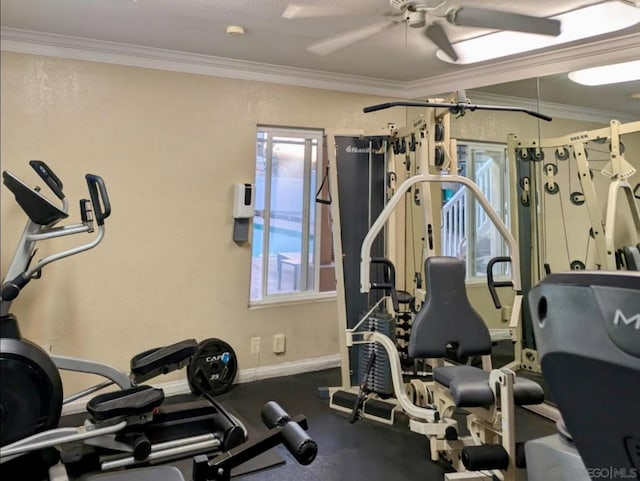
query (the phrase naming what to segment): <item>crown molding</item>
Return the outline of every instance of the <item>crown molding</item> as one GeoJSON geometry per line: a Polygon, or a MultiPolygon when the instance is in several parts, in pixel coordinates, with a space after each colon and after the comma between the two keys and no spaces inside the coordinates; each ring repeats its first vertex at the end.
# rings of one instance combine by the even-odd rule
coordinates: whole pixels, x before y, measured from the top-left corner
{"type": "Polygon", "coordinates": [[[612,118],[624,123],[638,120],[631,114],[613,111],[543,101],[539,102],[535,99],[531,99],[511,96],[507,96],[472,90],[468,90],[466,93],[471,102],[475,104],[500,105],[505,105],[524,108],[535,111],[539,111],[552,117],[585,121],[608,124],[612,118]]]}
{"type": "Polygon", "coordinates": [[[269,64],[219,57],[113,42],[8,28],[0,28],[0,50],[5,51],[131,66],[227,78],[256,81],[390,97],[397,97],[405,88],[405,83],[396,81],[269,64]]]}
{"type": "Polygon", "coordinates": [[[485,64],[430,78],[406,83],[406,94],[411,98],[427,97],[451,91],[453,85],[457,89],[470,89],[513,81],[558,74],[605,64],[612,64],[640,59],[640,32],[618,37],[590,42],[589,44],[575,45],[556,49],[550,52],[533,53],[520,58],[493,61],[489,64],[485,64]]]}
{"type": "MultiPolygon", "coordinates": [[[[571,46],[551,52],[532,54],[522,58],[494,62],[418,81],[404,82],[268,64],[119,43],[8,28],[0,28],[0,50],[4,51],[64,58],[195,74],[373,95],[401,99],[414,99],[447,93],[454,89],[468,89],[538,76],[546,76],[605,63],[623,62],[640,58],[640,32],[593,42],[588,45],[571,46]]],[[[558,117],[600,122],[615,118],[623,122],[631,119],[631,115],[562,104],[541,103],[541,110],[558,117]]],[[[499,103],[538,109],[537,102],[528,99],[473,92],[473,102],[499,103]]]]}

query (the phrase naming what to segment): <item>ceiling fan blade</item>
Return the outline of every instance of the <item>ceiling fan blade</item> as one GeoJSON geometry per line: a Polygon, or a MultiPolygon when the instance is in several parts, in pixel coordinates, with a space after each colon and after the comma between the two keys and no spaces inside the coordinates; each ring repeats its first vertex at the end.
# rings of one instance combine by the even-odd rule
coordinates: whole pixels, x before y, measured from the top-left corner
{"type": "Polygon", "coordinates": [[[323,56],[332,53],[345,47],[372,36],[398,23],[392,19],[369,25],[321,40],[307,47],[307,50],[315,54],[323,56]]]}
{"type": "Polygon", "coordinates": [[[357,10],[325,5],[310,5],[294,3],[289,3],[282,15],[283,18],[288,19],[323,17],[340,16],[345,16],[362,15],[362,11],[357,10]]]}
{"type": "Polygon", "coordinates": [[[523,32],[554,36],[558,36],[561,31],[561,22],[557,20],[494,10],[472,7],[459,7],[449,10],[446,14],[446,18],[451,24],[459,26],[474,27],[523,32]]]}
{"type": "Polygon", "coordinates": [[[431,23],[425,30],[425,35],[439,48],[445,53],[454,61],[458,61],[458,56],[456,52],[442,27],[439,23],[431,23]]]}

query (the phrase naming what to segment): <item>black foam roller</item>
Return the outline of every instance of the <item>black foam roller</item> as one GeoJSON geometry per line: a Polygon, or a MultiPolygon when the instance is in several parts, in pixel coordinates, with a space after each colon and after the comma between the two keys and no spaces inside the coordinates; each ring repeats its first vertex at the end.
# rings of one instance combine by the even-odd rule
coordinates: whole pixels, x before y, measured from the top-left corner
{"type": "Polygon", "coordinates": [[[290,421],[290,417],[278,403],[274,401],[268,401],[263,407],[261,413],[261,418],[264,424],[270,429],[276,426],[282,426],[286,424],[290,421]]]}
{"type": "Polygon", "coordinates": [[[299,424],[294,422],[288,422],[282,429],[282,433],[284,440],[284,444],[297,461],[302,465],[307,465],[314,461],[317,454],[317,444],[299,424]]]}
{"type": "Polygon", "coordinates": [[[488,445],[470,446],[466,446],[461,451],[461,459],[465,467],[470,471],[490,470],[497,469],[503,470],[508,468],[509,464],[509,458],[508,454],[502,445],[496,444],[486,444],[488,445]]]}

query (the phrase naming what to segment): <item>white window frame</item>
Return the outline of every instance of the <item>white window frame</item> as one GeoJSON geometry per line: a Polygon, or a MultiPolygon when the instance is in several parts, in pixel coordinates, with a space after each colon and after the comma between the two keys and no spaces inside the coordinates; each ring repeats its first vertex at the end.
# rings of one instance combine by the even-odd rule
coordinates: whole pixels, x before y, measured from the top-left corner
{"type": "MultiPolygon", "coordinates": [[[[481,150],[498,151],[502,152],[499,185],[501,192],[501,199],[503,210],[501,217],[506,226],[510,229],[510,217],[509,200],[510,190],[509,164],[507,154],[507,144],[497,142],[467,140],[458,140],[458,146],[467,146],[469,156],[465,161],[466,170],[465,177],[475,181],[475,174],[474,153],[481,150]]],[[[475,255],[476,235],[474,223],[475,219],[475,207],[479,205],[471,195],[466,195],[466,202],[465,209],[467,213],[465,217],[466,249],[465,255],[467,284],[486,283],[486,273],[477,276],[475,267],[477,262],[475,255]]],[[[502,280],[508,279],[508,275],[500,272],[500,268],[504,271],[505,265],[497,264],[495,269],[496,273],[495,280],[502,280]]],[[[502,241],[505,249],[504,241],[502,241]]]]}
{"type": "MultiPolygon", "coordinates": [[[[261,297],[257,299],[251,299],[251,286],[254,280],[251,275],[250,286],[249,307],[255,307],[313,301],[327,299],[335,299],[337,291],[319,291],[320,279],[321,217],[320,204],[314,202],[312,197],[315,192],[311,192],[312,178],[312,150],[314,140],[317,149],[316,158],[315,187],[319,186],[324,171],[320,167],[323,157],[323,131],[319,129],[311,129],[265,126],[259,125],[256,134],[256,150],[259,143],[258,134],[262,132],[266,133],[265,183],[264,190],[264,209],[262,231],[262,242],[261,249],[263,261],[261,267],[261,297]],[[304,173],[303,178],[302,233],[302,246],[301,259],[309,259],[309,224],[311,220],[311,213],[313,208],[315,222],[314,231],[313,257],[314,261],[313,284],[312,289],[299,290],[294,292],[276,293],[268,293],[269,262],[269,232],[271,224],[271,192],[273,137],[297,138],[305,141],[304,173]]],[[[305,284],[309,286],[308,263],[300,263],[300,287],[305,284]]]]}

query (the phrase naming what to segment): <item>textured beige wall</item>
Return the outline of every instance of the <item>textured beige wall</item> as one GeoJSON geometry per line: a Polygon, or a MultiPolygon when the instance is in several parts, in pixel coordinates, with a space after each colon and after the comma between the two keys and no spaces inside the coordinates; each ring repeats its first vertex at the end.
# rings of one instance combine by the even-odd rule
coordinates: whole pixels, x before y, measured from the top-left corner
{"type": "MultiPolygon", "coordinates": [[[[236,348],[241,369],[338,353],[335,300],[248,310],[251,250],[232,243],[232,183],[252,181],[255,173],[255,136],[257,123],[318,128],[378,128],[404,119],[404,109],[364,115],[361,107],[386,100],[377,97],[129,67],[2,52],[1,165],[32,185],[38,179],[27,164],[30,159],[44,160],[60,175],[71,203],[71,218],[78,219],[77,199],[87,195],[83,175],[89,171],[105,177],[114,210],[107,222],[106,239],[95,250],[55,263],[14,302],[13,311],[19,316],[24,336],[51,347],[51,352],[103,360],[127,370],[129,356],[144,349],[186,338],[220,337],[236,348]],[[279,357],[270,352],[272,334],[283,333],[287,336],[287,352],[279,357]],[[263,337],[261,359],[250,355],[250,337],[263,337]]],[[[5,272],[26,218],[4,186],[1,190],[2,273],[5,272]]],[[[73,239],[42,244],[38,257],[79,240],[73,239]]],[[[74,389],[85,383],[76,376],[65,381],[74,389]]]]}

